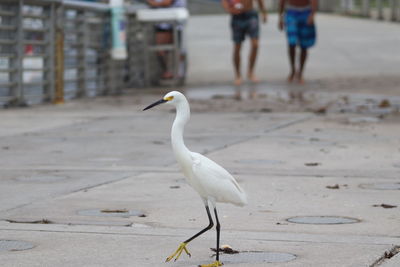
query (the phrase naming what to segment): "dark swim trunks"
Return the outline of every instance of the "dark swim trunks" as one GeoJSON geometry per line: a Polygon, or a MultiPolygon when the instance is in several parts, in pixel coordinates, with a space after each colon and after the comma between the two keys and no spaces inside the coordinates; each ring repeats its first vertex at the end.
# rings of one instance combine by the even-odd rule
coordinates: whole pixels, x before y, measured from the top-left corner
{"type": "Polygon", "coordinates": [[[286,15],[285,19],[287,35],[288,42],[290,46],[294,46],[298,45],[302,48],[308,48],[314,45],[316,41],[316,32],[314,24],[310,25],[306,22],[311,12],[311,9],[298,10],[286,9],[286,15]]]}
{"type": "Polygon", "coordinates": [[[232,38],[235,43],[239,43],[243,42],[247,34],[250,38],[254,39],[258,39],[259,37],[259,21],[258,14],[255,10],[251,10],[240,14],[234,15],[232,15],[231,23],[232,33],[232,38]]]}

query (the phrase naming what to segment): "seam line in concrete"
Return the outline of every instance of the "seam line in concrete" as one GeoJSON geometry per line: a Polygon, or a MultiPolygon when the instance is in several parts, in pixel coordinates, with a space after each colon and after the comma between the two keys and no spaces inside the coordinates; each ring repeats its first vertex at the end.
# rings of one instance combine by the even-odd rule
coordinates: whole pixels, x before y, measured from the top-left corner
{"type": "MultiPolygon", "coordinates": [[[[182,237],[185,235],[167,234],[149,234],[129,233],[97,232],[73,231],[51,230],[44,230],[22,229],[13,229],[0,229],[0,231],[30,232],[45,233],[73,234],[99,235],[104,235],[127,236],[132,236],[155,237],[174,237],[174,238],[182,236],[182,237]]],[[[288,242],[293,243],[326,244],[349,244],[370,245],[374,245],[378,246],[389,245],[388,243],[373,243],[365,242],[343,241],[334,241],[336,240],[328,241],[321,241],[301,240],[279,239],[271,239],[255,238],[251,239],[245,238],[238,238],[241,240],[255,241],[253,240],[268,242],[288,242]]],[[[376,262],[381,262],[380,260],[385,257],[386,253],[369,267],[374,267],[378,266],[376,262]]],[[[394,246],[390,251],[399,250],[400,246],[394,246]]]]}
{"type": "MultiPolygon", "coordinates": [[[[276,126],[268,129],[263,132],[265,134],[278,130],[291,126],[295,124],[303,122],[311,119],[315,117],[316,116],[310,115],[309,115],[302,118],[293,120],[276,126]]],[[[223,146],[217,147],[214,149],[207,151],[208,152],[203,154],[207,155],[217,151],[224,149],[230,146],[235,145],[260,138],[262,136],[259,134],[251,136],[250,136],[223,146]]]]}

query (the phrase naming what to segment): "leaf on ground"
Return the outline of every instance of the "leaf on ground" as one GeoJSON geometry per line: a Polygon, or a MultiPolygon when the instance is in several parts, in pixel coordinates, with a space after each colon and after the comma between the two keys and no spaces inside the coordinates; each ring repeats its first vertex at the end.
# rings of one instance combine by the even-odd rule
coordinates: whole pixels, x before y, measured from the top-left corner
{"type": "Polygon", "coordinates": [[[387,204],[381,203],[383,204],[376,204],[372,206],[375,207],[381,207],[387,209],[391,208],[395,208],[398,206],[394,205],[387,204]]]}
{"type": "Polygon", "coordinates": [[[260,112],[267,113],[269,113],[273,111],[272,109],[268,108],[262,108],[261,107],[260,112]]]}
{"type": "Polygon", "coordinates": [[[126,213],[129,211],[126,209],[104,209],[100,211],[103,213],[126,213]]]}
{"type": "Polygon", "coordinates": [[[5,220],[8,221],[10,223],[18,223],[35,224],[52,224],[53,222],[47,219],[42,219],[40,220],[28,221],[12,220],[5,220]]]}
{"type": "Polygon", "coordinates": [[[305,163],[305,166],[317,166],[321,165],[321,163],[315,162],[311,162],[309,163],[305,163]]]}
{"type": "Polygon", "coordinates": [[[328,107],[327,106],[325,107],[320,107],[315,109],[314,112],[314,113],[319,114],[326,114],[327,112],[328,107]]]}
{"type": "Polygon", "coordinates": [[[333,185],[332,186],[330,185],[326,186],[326,188],[331,189],[339,189],[340,188],[339,184],[337,184],[333,185]]]}
{"type": "MultiPolygon", "coordinates": [[[[233,249],[228,245],[222,245],[220,249],[220,253],[231,254],[237,254],[240,252],[238,251],[233,249]]],[[[216,248],[210,248],[213,252],[217,252],[216,248]]]]}
{"type": "Polygon", "coordinates": [[[386,108],[391,107],[391,104],[389,100],[385,99],[384,99],[380,102],[379,107],[382,108],[386,108]]]}

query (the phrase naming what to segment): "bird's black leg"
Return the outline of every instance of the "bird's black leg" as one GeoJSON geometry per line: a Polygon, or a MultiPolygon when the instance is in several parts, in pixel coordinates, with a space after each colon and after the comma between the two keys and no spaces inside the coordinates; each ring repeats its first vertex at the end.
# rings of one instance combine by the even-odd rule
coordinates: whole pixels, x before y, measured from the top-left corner
{"type": "Polygon", "coordinates": [[[216,261],[219,261],[220,242],[220,224],[219,222],[216,208],[214,208],[214,210],[216,221],[216,230],[217,234],[216,253],[216,261]]]}
{"type": "Polygon", "coordinates": [[[207,204],[205,205],[207,212],[207,213],[209,220],[209,224],[206,228],[202,230],[198,233],[193,236],[182,243],[180,245],[176,251],[176,252],[171,255],[172,256],[167,257],[166,262],[168,262],[174,258],[175,258],[175,261],[179,258],[183,250],[184,251],[185,251],[188,256],[190,257],[191,255],[187,249],[186,246],[189,242],[196,238],[205,232],[211,229],[213,226],[214,225],[208,205],[207,204]]]}
{"type": "Polygon", "coordinates": [[[193,236],[185,241],[184,242],[184,243],[188,243],[199,236],[212,228],[214,224],[212,219],[210,211],[208,205],[205,205],[207,213],[209,220],[209,225],[198,233],[193,236]]]}

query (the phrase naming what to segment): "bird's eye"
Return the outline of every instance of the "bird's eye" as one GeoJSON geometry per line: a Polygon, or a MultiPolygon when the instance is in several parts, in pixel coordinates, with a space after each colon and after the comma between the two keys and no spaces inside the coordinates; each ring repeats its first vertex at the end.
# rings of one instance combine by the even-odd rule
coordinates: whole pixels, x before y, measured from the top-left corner
{"type": "Polygon", "coordinates": [[[170,97],[165,97],[164,100],[169,101],[173,100],[175,98],[172,96],[168,96],[170,97]]]}

